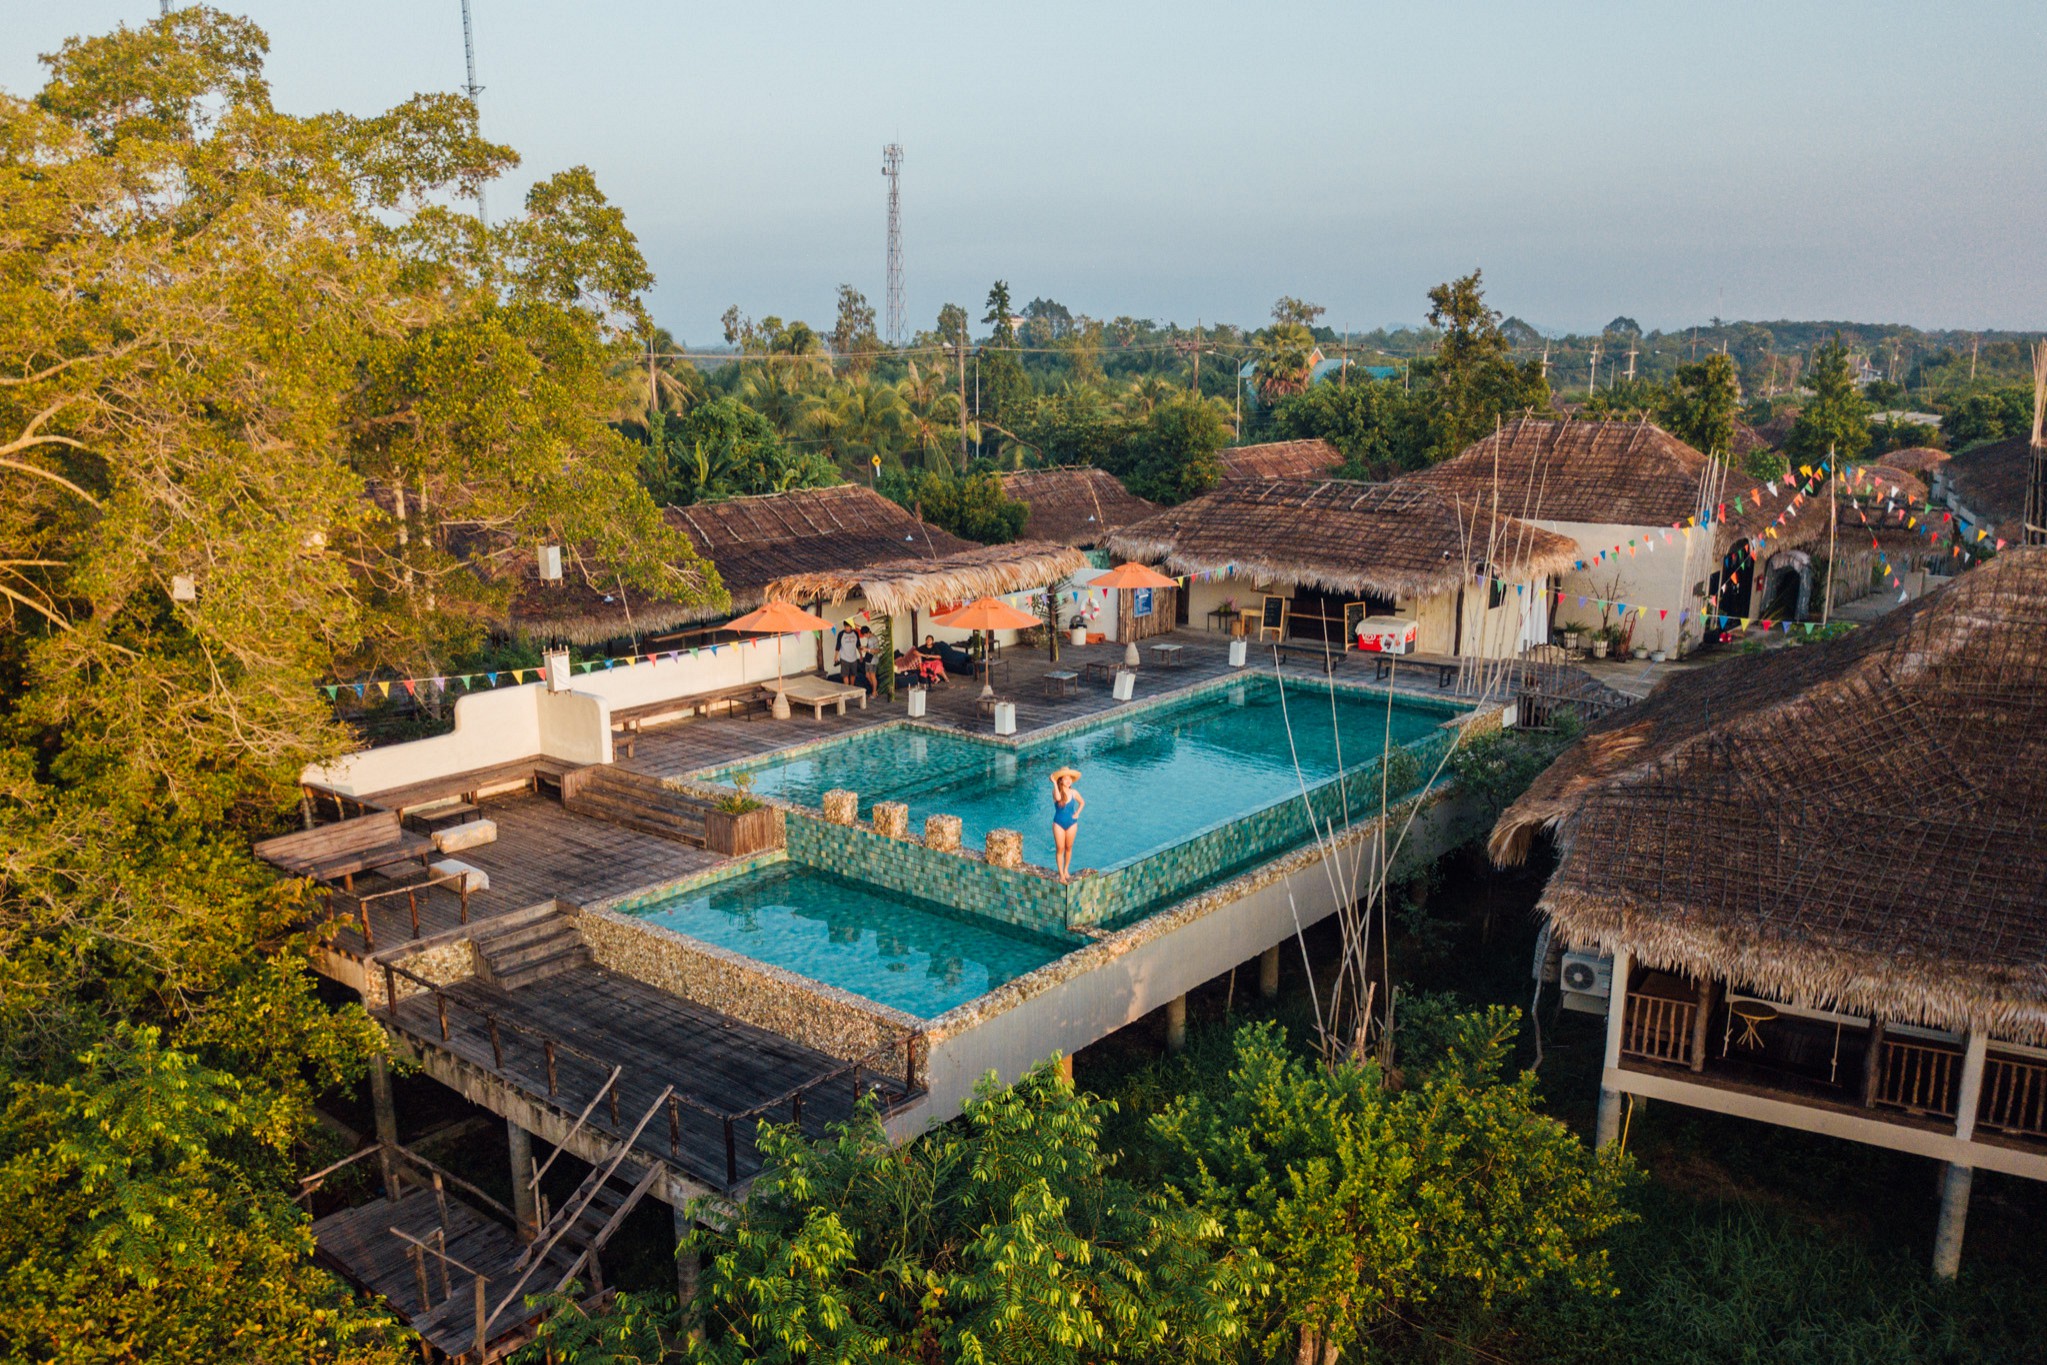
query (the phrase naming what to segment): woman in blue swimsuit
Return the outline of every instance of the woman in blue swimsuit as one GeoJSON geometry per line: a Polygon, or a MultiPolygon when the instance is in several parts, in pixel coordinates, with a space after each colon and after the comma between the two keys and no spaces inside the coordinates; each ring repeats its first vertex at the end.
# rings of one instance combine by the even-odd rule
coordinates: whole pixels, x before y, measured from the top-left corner
{"type": "Polygon", "coordinates": [[[1072,787],[1081,774],[1073,768],[1062,768],[1051,775],[1054,792],[1053,832],[1057,857],[1057,869],[1060,881],[1065,884],[1071,880],[1069,871],[1078,820],[1086,801],[1072,787]]]}

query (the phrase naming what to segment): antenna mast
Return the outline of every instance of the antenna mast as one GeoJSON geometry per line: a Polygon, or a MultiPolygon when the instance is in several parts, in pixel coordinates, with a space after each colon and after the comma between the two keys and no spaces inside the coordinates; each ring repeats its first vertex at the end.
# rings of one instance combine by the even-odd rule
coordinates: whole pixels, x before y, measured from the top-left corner
{"type": "MultiPolygon", "coordinates": [[[[461,10],[467,82],[466,93],[475,106],[483,88],[477,83],[469,0],[461,0],[461,10]]],[[[479,221],[488,222],[483,186],[479,183],[476,193],[476,205],[479,221]]]]}
{"type": "Polygon", "coordinates": [[[901,247],[899,182],[902,157],[901,145],[890,143],[884,147],[882,173],[887,181],[887,264],[885,302],[885,323],[889,344],[898,346],[903,343],[904,315],[902,251],[901,247]]]}

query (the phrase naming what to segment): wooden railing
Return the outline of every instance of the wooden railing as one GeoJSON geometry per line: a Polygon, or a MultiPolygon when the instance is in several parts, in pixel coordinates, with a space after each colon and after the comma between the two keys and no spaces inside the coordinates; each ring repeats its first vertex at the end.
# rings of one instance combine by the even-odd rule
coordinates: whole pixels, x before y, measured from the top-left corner
{"type": "Polygon", "coordinates": [[[2007,1133],[2035,1137],[2047,1137],[2047,1062],[1992,1054],[1986,1059],[1978,1121],[1980,1126],[2007,1133]]]}
{"type": "MultiPolygon", "coordinates": [[[[428,1042],[451,1043],[450,1010],[467,1014],[483,1024],[489,1039],[493,1073],[513,1086],[521,1083],[505,1069],[506,1040],[522,1041],[542,1054],[548,1100],[563,1103],[560,1062],[565,1056],[582,1062],[606,1077],[583,1114],[600,1099],[609,1099],[611,1138],[620,1135],[619,1092],[623,1086],[620,1068],[559,1038],[508,1020],[448,993],[443,986],[390,962],[382,962],[385,994],[381,1013],[388,1027],[428,1042]],[[403,981],[416,988],[406,998],[428,995],[434,1010],[439,1039],[421,1037],[399,1013],[398,982],[403,981]]],[[[722,1180],[693,1167],[693,1173],[728,1193],[739,1184],[738,1141],[742,1125],[786,1112],[786,1121],[800,1127],[806,1101],[833,1086],[849,1086],[853,1103],[874,1088],[879,1095],[883,1115],[891,1114],[922,1092],[916,1081],[917,1049],[923,1033],[910,1031],[900,1039],[900,1073],[891,1074],[896,1061],[891,1055],[887,1069],[877,1066],[879,1052],[828,1071],[744,1111],[726,1111],[669,1090],[666,1101],[669,1158],[685,1166],[680,1131],[684,1108],[721,1126],[724,1152],[722,1180]],[[869,1083],[884,1079],[903,1090],[899,1099],[869,1083]]]]}
{"type": "Polygon", "coordinates": [[[1962,1061],[1962,1051],[1950,1045],[1885,1038],[1875,1092],[1875,1103],[1915,1114],[1952,1118],[1955,1114],[1956,1092],[1962,1061]]]}
{"type": "Polygon", "coordinates": [[[1697,1001],[1631,993],[1627,998],[1623,1022],[1621,1048],[1622,1054],[1663,1062],[1689,1065],[1691,1058],[1697,1009],[1697,1001]]]}

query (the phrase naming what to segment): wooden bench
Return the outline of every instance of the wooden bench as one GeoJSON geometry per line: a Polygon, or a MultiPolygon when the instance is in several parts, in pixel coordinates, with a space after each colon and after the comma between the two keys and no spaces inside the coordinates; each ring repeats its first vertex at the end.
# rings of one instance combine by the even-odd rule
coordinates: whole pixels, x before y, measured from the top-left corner
{"type": "Polygon", "coordinates": [[[1462,667],[1460,660],[1438,656],[1392,655],[1382,653],[1374,655],[1374,682],[1385,681],[1392,677],[1396,668],[1404,671],[1408,669],[1432,670],[1437,673],[1439,687],[1447,689],[1455,683],[1462,667]]]}
{"type": "Polygon", "coordinates": [[[730,709],[739,709],[752,719],[755,712],[771,705],[771,694],[759,682],[739,685],[616,709],[611,712],[611,724],[618,737],[614,741],[615,751],[632,758],[637,738],[646,729],[660,722],[693,718],[708,714],[712,708],[722,703],[730,709]]]}
{"type": "Polygon", "coordinates": [[[344,888],[352,892],[354,874],[416,859],[425,867],[437,851],[431,839],[404,830],[398,810],[383,811],[259,842],[253,848],[258,857],[289,873],[322,881],[341,880],[344,888]]]}
{"type": "Polygon", "coordinates": [[[821,721],[826,707],[835,706],[839,715],[844,716],[846,701],[857,699],[862,710],[867,708],[868,694],[865,688],[833,683],[818,677],[800,676],[783,680],[778,684],[766,684],[763,689],[771,695],[779,689],[792,705],[807,705],[813,708],[814,718],[821,721]]]}
{"type": "Polygon", "coordinates": [[[1346,651],[1341,647],[1314,642],[1273,644],[1272,648],[1278,661],[1283,664],[1291,662],[1291,655],[1301,655],[1322,666],[1324,673],[1333,673],[1346,657],[1346,651]]]}
{"type": "Polygon", "coordinates": [[[362,804],[401,813],[414,808],[451,800],[475,804],[481,795],[522,787],[535,793],[543,789],[558,790],[563,776],[583,765],[541,755],[533,755],[510,762],[459,772],[365,794],[355,799],[362,804]]]}

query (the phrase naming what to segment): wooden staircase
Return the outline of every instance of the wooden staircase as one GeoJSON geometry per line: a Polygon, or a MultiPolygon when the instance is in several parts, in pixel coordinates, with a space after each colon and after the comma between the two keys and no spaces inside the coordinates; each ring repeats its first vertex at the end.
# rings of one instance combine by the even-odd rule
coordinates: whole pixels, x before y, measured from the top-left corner
{"type": "Polygon", "coordinates": [[[699,847],[704,846],[706,801],[665,786],[661,779],[608,764],[587,769],[577,774],[577,781],[564,787],[563,806],[567,809],[644,833],[699,847]]]}
{"type": "Polygon", "coordinates": [[[615,1144],[560,1207],[547,1215],[539,1231],[510,1270],[511,1287],[500,1294],[493,1286],[488,1295],[495,1305],[484,1317],[478,1334],[486,1339],[508,1309],[516,1311],[526,1296],[561,1291],[573,1280],[584,1277],[594,1288],[602,1276],[597,1257],[661,1175],[660,1163],[630,1156],[642,1132],[667,1103],[673,1088],[664,1088],[627,1136],[615,1144]],[[560,1274],[557,1250],[572,1252],[569,1270],[560,1274]]]}
{"type": "Polygon", "coordinates": [[[570,918],[557,912],[495,933],[479,933],[474,939],[477,956],[477,975],[483,981],[509,992],[592,962],[592,956],[578,927],[570,918]]]}

